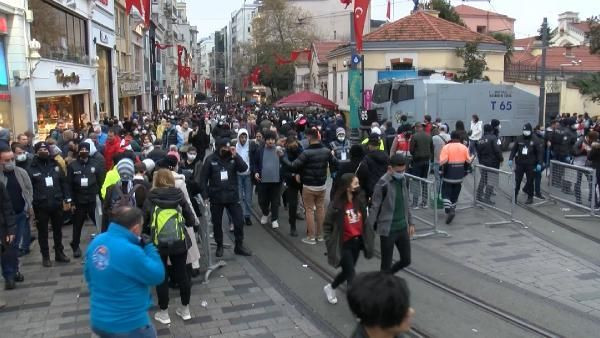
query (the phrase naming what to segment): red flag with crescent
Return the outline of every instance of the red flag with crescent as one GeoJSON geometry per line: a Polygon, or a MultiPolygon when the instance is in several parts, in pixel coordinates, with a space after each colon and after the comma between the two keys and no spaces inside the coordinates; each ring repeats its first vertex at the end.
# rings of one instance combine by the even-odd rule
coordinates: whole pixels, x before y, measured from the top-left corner
{"type": "Polygon", "coordinates": [[[131,8],[135,7],[138,10],[142,17],[144,21],[145,26],[149,28],[150,20],[150,13],[151,15],[150,6],[150,0],[125,0],[126,10],[126,14],[129,15],[131,10],[131,8]]]}
{"type": "Polygon", "coordinates": [[[360,52],[363,46],[363,31],[370,0],[355,0],[354,5],[354,26],[356,46],[357,51],[360,52]]]}
{"type": "Polygon", "coordinates": [[[345,9],[346,8],[352,3],[352,0],[340,0],[341,3],[345,5],[345,9]]]}

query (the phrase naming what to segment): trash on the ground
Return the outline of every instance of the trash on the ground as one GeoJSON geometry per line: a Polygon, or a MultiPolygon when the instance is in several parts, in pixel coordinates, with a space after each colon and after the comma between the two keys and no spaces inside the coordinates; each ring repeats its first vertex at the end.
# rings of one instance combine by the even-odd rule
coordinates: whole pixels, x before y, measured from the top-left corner
{"type": "Polygon", "coordinates": [[[307,264],[303,264],[302,267],[307,268],[308,268],[308,265],[307,264]]]}
{"type": "Polygon", "coordinates": [[[478,330],[474,328],[471,330],[476,333],[478,332],[478,330]]]}
{"type": "Polygon", "coordinates": [[[570,210],[570,208],[561,208],[561,211],[565,212],[569,212],[570,210]]]}
{"type": "Polygon", "coordinates": [[[208,304],[207,305],[207,301],[202,301],[201,304],[202,307],[206,308],[208,304]]]}

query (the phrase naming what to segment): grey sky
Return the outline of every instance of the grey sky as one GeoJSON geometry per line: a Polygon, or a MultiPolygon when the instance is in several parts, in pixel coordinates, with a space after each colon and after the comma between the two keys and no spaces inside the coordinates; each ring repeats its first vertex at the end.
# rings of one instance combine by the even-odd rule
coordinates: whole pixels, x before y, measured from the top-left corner
{"type": "MultiPolygon", "coordinates": [[[[488,3],[487,1],[473,1],[451,0],[453,6],[463,3],[475,7],[505,14],[516,19],[515,26],[515,31],[518,38],[535,34],[542,21],[543,17],[547,16],[551,27],[556,27],[558,14],[568,10],[578,12],[582,20],[592,15],[600,15],[598,0],[572,0],[568,1],[552,0],[492,0],[488,3]]],[[[227,25],[233,11],[241,8],[244,0],[185,0],[188,4],[188,18],[192,24],[197,25],[202,38],[211,33],[227,25]]],[[[409,14],[413,6],[412,0],[395,0],[393,15],[395,20],[409,14]]],[[[371,0],[372,19],[385,19],[387,0],[371,0]]]]}

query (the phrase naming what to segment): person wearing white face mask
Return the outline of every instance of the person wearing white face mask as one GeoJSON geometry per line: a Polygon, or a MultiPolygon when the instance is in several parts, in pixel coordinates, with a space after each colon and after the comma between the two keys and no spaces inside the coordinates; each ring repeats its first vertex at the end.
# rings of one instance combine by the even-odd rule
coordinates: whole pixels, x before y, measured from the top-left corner
{"type": "Polygon", "coordinates": [[[409,198],[407,185],[404,177],[407,167],[407,160],[405,156],[400,154],[396,154],[391,157],[387,172],[381,177],[375,186],[372,199],[372,206],[366,222],[367,226],[376,229],[376,233],[380,236],[381,270],[393,274],[411,264],[410,238],[415,235],[415,228],[409,206],[409,198]],[[392,265],[394,246],[399,250],[400,260],[392,265]]]}
{"type": "Polygon", "coordinates": [[[335,179],[337,173],[337,169],[340,163],[347,162],[350,160],[349,152],[350,154],[351,143],[349,139],[347,139],[345,129],[340,127],[336,129],[336,140],[329,144],[330,149],[333,151],[335,156],[338,161],[332,170],[331,174],[333,179],[335,179]]]}
{"type": "Polygon", "coordinates": [[[523,128],[523,135],[518,137],[515,142],[511,151],[509,159],[509,166],[512,170],[513,164],[513,158],[516,162],[515,175],[515,201],[519,192],[523,176],[526,175],[527,181],[523,190],[528,196],[528,198],[525,204],[532,204],[534,191],[534,175],[535,171],[542,172],[543,155],[542,142],[537,136],[533,135],[531,124],[526,123],[523,128]]]}

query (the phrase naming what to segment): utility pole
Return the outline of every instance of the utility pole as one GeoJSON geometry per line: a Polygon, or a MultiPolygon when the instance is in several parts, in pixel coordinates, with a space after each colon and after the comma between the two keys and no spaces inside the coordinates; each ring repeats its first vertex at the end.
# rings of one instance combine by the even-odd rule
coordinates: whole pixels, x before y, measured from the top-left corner
{"type": "Polygon", "coordinates": [[[544,17],[541,29],[542,37],[542,48],[541,67],[540,74],[541,72],[540,83],[539,106],[539,119],[538,123],[544,126],[545,124],[545,114],[546,92],[546,83],[545,85],[546,78],[546,56],[548,44],[548,24],[547,19],[548,18],[544,17]]]}

